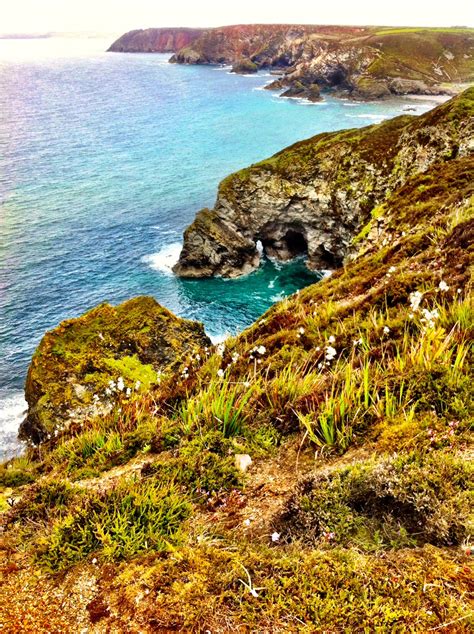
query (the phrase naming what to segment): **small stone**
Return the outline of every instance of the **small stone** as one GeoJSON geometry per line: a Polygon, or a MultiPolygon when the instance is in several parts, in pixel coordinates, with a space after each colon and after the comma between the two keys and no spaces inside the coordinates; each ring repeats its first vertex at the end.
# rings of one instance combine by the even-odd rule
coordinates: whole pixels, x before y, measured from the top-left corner
{"type": "Polygon", "coordinates": [[[252,464],[252,460],[249,454],[236,454],[235,457],[235,465],[237,469],[244,473],[247,471],[248,467],[252,464]]]}

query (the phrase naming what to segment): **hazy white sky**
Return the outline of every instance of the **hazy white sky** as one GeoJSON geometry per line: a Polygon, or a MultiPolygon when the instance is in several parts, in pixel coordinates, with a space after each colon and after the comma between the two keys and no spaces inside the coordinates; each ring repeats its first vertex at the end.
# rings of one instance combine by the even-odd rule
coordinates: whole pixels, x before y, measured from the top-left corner
{"type": "Polygon", "coordinates": [[[433,26],[467,25],[474,26],[474,2],[470,0],[329,0],[317,2],[313,0],[293,0],[280,5],[278,1],[239,0],[235,3],[219,2],[208,0],[182,0],[176,1],[136,0],[0,0],[0,33],[15,33],[57,31],[77,31],[122,32],[130,29],[155,26],[213,26],[242,23],[274,23],[357,24],[433,26]]]}

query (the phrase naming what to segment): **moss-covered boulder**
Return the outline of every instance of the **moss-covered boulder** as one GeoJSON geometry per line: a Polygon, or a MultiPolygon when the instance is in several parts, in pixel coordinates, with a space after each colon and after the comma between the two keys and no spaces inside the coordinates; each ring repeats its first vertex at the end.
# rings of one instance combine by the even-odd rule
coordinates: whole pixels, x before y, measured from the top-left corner
{"type": "Polygon", "coordinates": [[[385,81],[377,80],[370,77],[363,77],[358,79],[355,85],[355,88],[352,94],[355,97],[367,100],[379,99],[390,96],[390,92],[385,81]]]}
{"type": "Polygon", "coordinates": [[[232,67],[231,72],[239,74],[252,74],[258,72],[258,66],[252,60],[247,58],[243,58],[235,62],[232,67]]]}
{"type": "Polygon", "coordinates": [[[180,319],[161,306],[152,297],[138,297],[115,307],[108,304],[102,304],[78,318],[67,320],[44,336],[33,357],[26,380],[25,394],[28,405],[27,416],[20,429],[20,436],[36,444],[48,438],[53,438],[74,421],[106,411],[117,392],[127,395],[127,390],[147,389],[158,382],[161,375],[175,369],[185,355],[211,343],[200,323],[180,319]]]}

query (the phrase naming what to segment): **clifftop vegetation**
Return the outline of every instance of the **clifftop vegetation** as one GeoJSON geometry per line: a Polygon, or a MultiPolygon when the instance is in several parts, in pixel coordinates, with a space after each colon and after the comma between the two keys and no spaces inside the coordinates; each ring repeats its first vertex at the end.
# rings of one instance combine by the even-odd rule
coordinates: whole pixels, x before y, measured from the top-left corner
{"type": "MultiPolygon", "coordinates": [[[[250,328],[219,346],[193,345],[158,374],[152,363],[143,382],[125,373],[120,340],[143,342],[139,360],[149,344],[139,336],[144,324],[138,319],[104,332],[109,320],[99,323],[100,312],[74,320],[46,335],[36,354],[29,380],[58,381],[50,345],[62,351],[60,366],[67,377],[74,366],[76,382],[105,407],[99,413],[81,409],[80,424],[65,426],[0,468],[2,515],[0,621],[6,631],[116,632],[197,631],[321,632],[325,631],[470,632],[474,625],[470,536],[474,522],[472,502],[473,320],[472,290],[474,218],[472,136],[463,135],[463,151],[440,155],[409,175],[372,208],[351,244],[351,257],[329,277],[275,305],[250,328]],[[83,348],[84,328],[102,335],[111,347],[83,348]],[[94,358],[94,385],[87,383],[89,359],[94,358]]],[[[427,115],[434,145],[439,124],[467,128],[474,95],[472,91],[427,115]]],[[[152,300],[138,300],[135,306],[147,321],[152,300]]],[[[296,150],[290,147],[271,160],[280,164],[296,150]]],[[[167,338],[171,316],[167,313],[158,330],[167,338]]],[[[131,307],[104,310],[126,315],[131,307]]],[[[203,337],[199,326],[185,326],[203,337]]],[[[182,328],[176,319],[170,330],[182,328]]],[[[426,157],[432,145],[423,144],[426,157]]]]}

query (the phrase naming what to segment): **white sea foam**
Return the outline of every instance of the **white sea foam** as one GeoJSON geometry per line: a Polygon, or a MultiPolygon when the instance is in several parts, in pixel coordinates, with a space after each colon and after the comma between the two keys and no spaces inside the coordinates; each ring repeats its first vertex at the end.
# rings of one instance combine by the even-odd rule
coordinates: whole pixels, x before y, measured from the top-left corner
{"type": "Polygon", "coordinates": [[[297,103],[301,105],[318,106],[325,106],[329,105],[327,101],[317,101],[315,102],[308,99],[302,98],[293,98],[296,102],[297,103]]]}
{"type": "Polygon", "coordinates": [[[271,300],[274,302],[278,302],[283,300],[287,296],[282,292],[279,293],[271,297],[271,300]]]}
{"type": "Polygon", "coordinates": [[[172,275],[172,267],[177,263],[182,247],[182,243],[177,242],[164,246],[159,252],[152,254],[143,256],[142,262],[148,265],[153,269],[168,274],[172,275]]]}
{"type": "Polygon", "coordinates": [[[349,118],[367,119],[377,121],[381,121],[390,118],[390,116],[389,115],[385,115],[368,113],[363,113],[365,114],[349,115],[345,115],[349,118]]]}
{"type": "Polygon", "coordinates": [[[230,333],[228,332],[223,332],[225,333],[220,333],[216,335],[214,335],[210,334],[209,337],[214,345],[224,342],[230,337],[230,333]]]}
{"type": "Polygon", "coordinates": [[[0,397],[0,461],[20,454],[25,446],[18,440],[17,435],[19,427],[24,417],[26,411],[27,405],[22,392],[17,392],[5,397],[0,397]]]}

